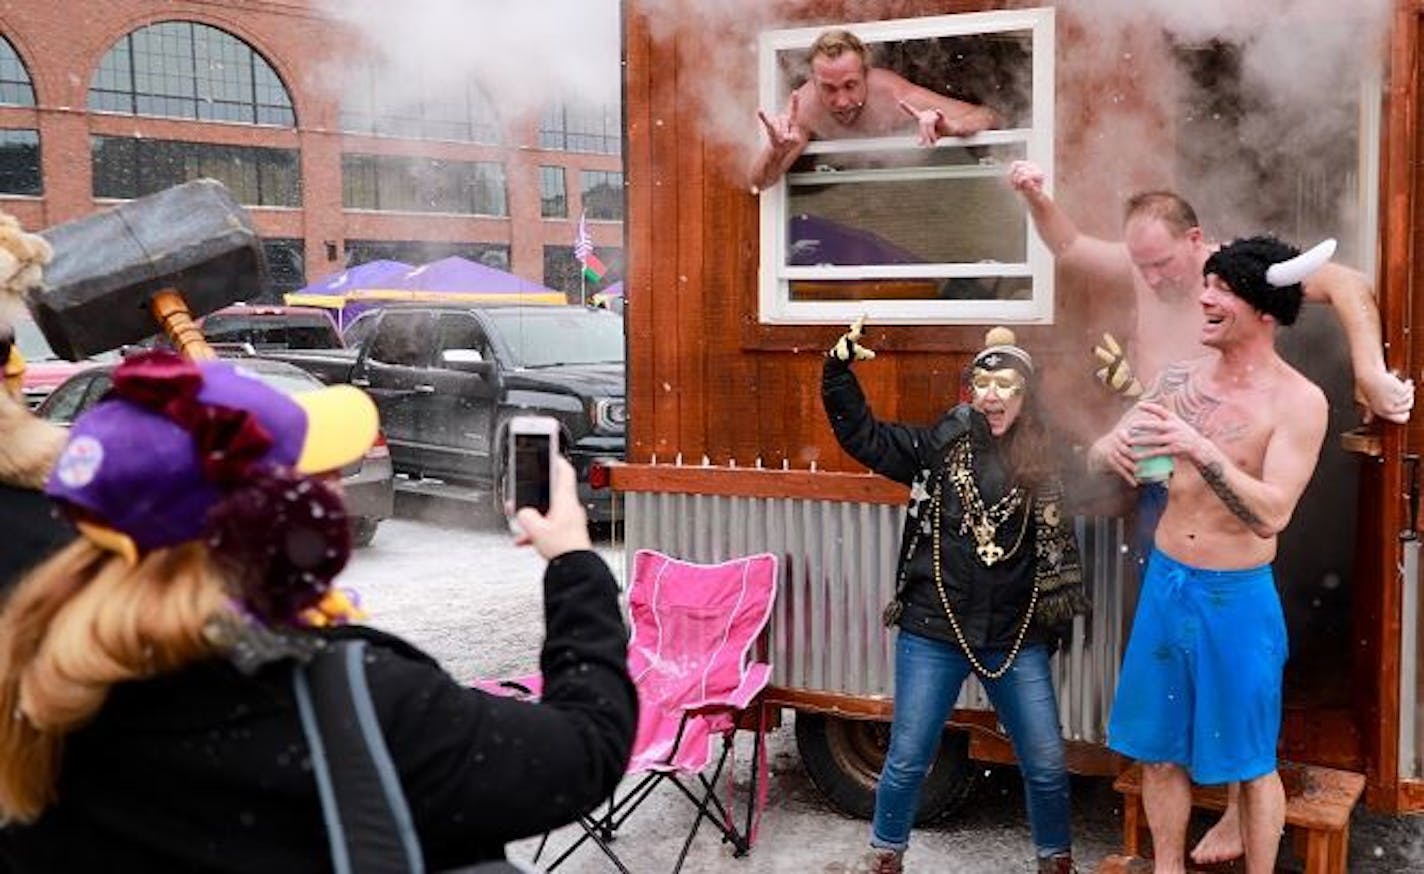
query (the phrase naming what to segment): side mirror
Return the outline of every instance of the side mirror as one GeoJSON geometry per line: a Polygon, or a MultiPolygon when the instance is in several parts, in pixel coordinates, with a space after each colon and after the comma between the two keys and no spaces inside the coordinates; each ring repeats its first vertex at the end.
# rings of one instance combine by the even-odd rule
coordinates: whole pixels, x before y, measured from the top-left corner
{"type": "Polygon", "coordinates": [[[478,375],[487,379],[493,372],[493,363],[485,359],[479,351],[474,349],[447,349],[442,352],[440,358],[441,366],[456,371],[478,375]]]}

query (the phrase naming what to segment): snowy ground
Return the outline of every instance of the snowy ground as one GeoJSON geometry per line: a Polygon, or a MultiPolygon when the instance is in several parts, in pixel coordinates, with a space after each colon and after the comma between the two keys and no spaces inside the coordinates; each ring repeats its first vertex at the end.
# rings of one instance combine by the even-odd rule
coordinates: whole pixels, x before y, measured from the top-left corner
{"type": "MultiPolygon", "coordinates": [[[[463,512],[446,507],[437,523],[398,518],[384,524],[371,548],[358,551],[342,582],[358,590],[375,626],[398,633],[431,653],[457,678],[504,676],[535,671],[542,634],[541,561],[531,550],[513,548],[510,537],[486,518],[453,525],[463,512]]],[[[716,872],[816,872],[856,858],[865,846],[867,823],[841,816],[825,802],[801,768],[789,722],[769,740],[771,778],[767,808],[761,822],[758,842],[748,857],[736,861],[710,831],[699,832],[684,870],[696,874],[716,872]]],[[[1021,788],[1015,769],[989,770],[966,810],[929,828],[916,831],[907,861],[915,871],[995,873],[1033,870],[1021,788]]],[[[670,870],[692,819],[690,806],[673,790],[658,795],[624,827],[615,846],[634,872],[670,870]]],[[[1424,818],[1393,818],[1358,813],[1352,834],[1350,872],[1424,871],[1424,818]]],[[[1120,813],[1108,780],[1081,779],[1074,782],[1074,835],[1077,855],[1087,871],[1120,844],[1120,813]]],[[[591,844],[558,869],[575,874],[616,870],[591,844]]],[[[738,805],[744,804],[750,746],[739,748],[733,776],[738,805]]],[[[598,546],[621,580],[625,564],[618,543],[598,546]]],[[[537,842],[525,841],[510,847],[513,857],[529,859],[537,842]]],[[[557,834],[551,846],[562,847],[572,835],[557,834]]]]}

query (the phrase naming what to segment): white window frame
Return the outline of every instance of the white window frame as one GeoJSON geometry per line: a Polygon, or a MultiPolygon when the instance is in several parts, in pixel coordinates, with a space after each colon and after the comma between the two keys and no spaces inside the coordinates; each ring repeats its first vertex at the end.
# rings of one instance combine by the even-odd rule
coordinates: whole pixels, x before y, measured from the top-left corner
{"type": "MultiPolygon", "coordinates": [[[[759,284],[759,321],[764,324],[842,324],[864,314],[877,324],[1050,324],[1053,319],[1054,281],[1052,255],[1026,220],[1026,261],[1022,263],[976,263],[850,266],[785,266],[787,178],[760,193],[761,240],[759,284]],[[790,280],[856,280],[946,278],[1032,277],[1031,300],[914,300],[792,301],[789,292],[790,280]]],[[[1055,20],[1052,7],[878,21],[846,25],[866,43],[1026,30],[1032,33],[1032,128],[985,131],[970,138],[943,137],[935,147],[1014,143],[1025,144],[1025,157],[1045,169],[1049,194],[1053,177],[1055,20]]],[[[825,26],[762,32],[759,41],[759,106],[780,107],[787,100],[777,59],[778,52],[809,48],[825,26]]],[[[917,149],[912,136],[841,140],[811,141],[804,155],[917,149]]],[[[935,178],[983,171],[978,167],[957,166],[848,171],[835,174],[837,181],[935,178]]],[[[991,167],[986,172],[1003,175],[1007,167],[991,167]]]]}

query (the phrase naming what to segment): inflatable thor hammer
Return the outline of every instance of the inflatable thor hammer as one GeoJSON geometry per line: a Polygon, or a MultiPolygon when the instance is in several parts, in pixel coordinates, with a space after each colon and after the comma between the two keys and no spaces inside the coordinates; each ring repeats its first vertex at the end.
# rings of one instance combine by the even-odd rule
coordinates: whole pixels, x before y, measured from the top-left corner
{"type": "Polygon", "coordinates": [[[220,182],[202,178],[40,232],[54,249],[54,258],[44,272],[44,284],[30,301],[30,311],[56,353],[68,360],[77,360],[141,340],[162,330],[177,349],[188,358],[215,357],[192,320],[261,290],[267,267],[261,243],[247,215],[220,182]]]}

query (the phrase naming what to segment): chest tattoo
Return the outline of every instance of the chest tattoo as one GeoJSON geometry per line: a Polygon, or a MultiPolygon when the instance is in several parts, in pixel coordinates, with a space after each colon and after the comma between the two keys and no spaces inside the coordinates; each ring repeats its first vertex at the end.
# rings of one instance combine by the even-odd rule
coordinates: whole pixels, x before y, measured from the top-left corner
{"type": "Polygon", "coordinates": [[[1219,444],[1234,442],[1244,437],[1249,429],[1246,422],[1230,415],[1229,408],[1218,398],[1209,393],[1190,369],[1181,365],[1172,365],[1162,373],[1159,384],[1149,399],[1163,403],[1175,409],[1179,416],[1201,434],[1219,444]]]}

